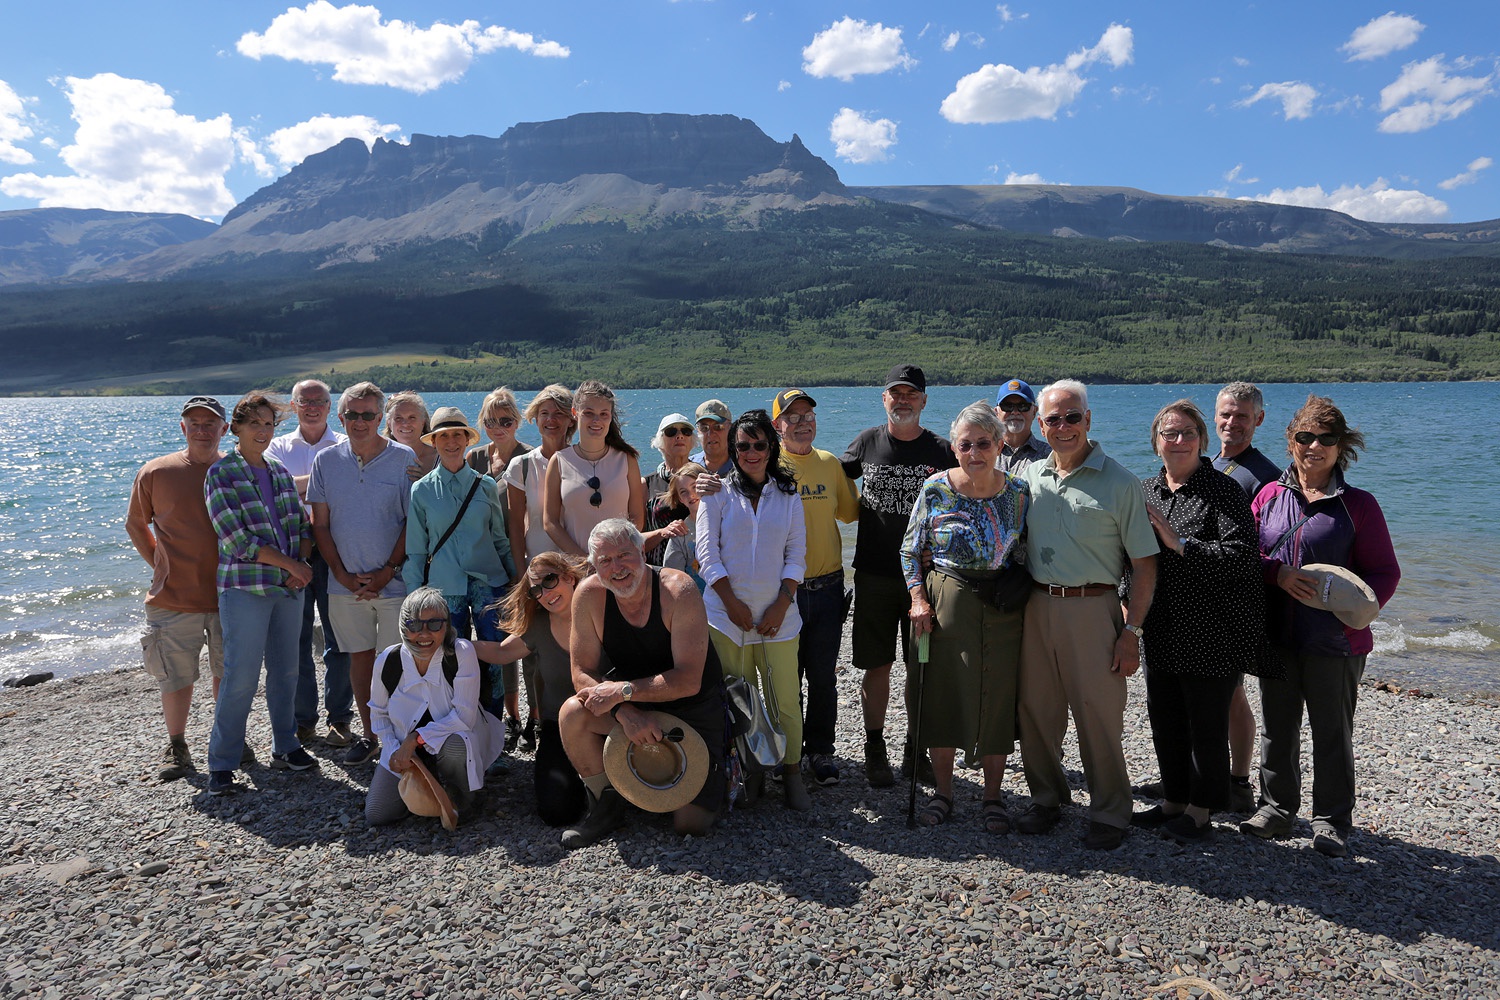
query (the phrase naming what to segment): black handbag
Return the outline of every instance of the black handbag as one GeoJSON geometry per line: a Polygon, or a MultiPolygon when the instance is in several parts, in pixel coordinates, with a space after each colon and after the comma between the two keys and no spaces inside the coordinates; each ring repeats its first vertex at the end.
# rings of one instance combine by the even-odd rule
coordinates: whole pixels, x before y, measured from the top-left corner
{"type": "Polygon", "coordinates": [[[1024,608],[1033,590],[1033,579],[1026,567],[1019,563],[1014,562],[992,575],[975,579],[934,565],[933,570],[957,581],[969,589],[985,603],[1002,612],[1016,611],[1024,608]]]}

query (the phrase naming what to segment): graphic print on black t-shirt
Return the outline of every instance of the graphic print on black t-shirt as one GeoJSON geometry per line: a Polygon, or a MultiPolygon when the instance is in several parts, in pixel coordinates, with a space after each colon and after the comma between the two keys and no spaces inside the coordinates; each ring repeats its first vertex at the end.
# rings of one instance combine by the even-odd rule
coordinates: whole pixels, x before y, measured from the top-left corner
{"type": "Polygon", "coordinates": [[[919,437],[910,441],[896,440],[883,425],[865,430],[851,443],[842,460],[846,474],[853,478],[862,478],[859,524],[854,563],[855,570],[893,577],[901,577],[899,550],[911,511],[922,485],[930,476],[957,464],[949,442],[925,428],[919,437]]]}

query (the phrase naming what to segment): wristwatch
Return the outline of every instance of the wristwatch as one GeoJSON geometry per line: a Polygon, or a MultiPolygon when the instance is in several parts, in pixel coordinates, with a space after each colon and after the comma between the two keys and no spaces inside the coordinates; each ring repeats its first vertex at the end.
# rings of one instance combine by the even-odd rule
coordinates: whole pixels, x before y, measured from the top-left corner
{"type": "Polygon", "coordinates": [[[627,702],[632,700],[634,692],[633,684],[629,682],[623,682],[621,690],[622,700],[627,702]]]}
{"type": "Polygon", "coordinates": [[[1144,638],[1144,630],[1142,626],[1127,623],[1124,626],[1125,631],[1131,632],[1140,640],[1144,638]]]}

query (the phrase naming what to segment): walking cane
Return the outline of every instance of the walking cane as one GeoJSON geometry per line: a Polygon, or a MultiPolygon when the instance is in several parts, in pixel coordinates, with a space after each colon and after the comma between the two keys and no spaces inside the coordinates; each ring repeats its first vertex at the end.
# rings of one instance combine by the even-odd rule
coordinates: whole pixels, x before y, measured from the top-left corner
{"type": "MultiPolygon", "coordinates": [[[[912,746],[913,752],[908,809],[907,824],[908,828],[916,828],[916,806],[918,775],[921,760],[924,752],[921,746],[920,731],[925,680],[925,666],[928,662],[930,633],[924,633],[916,639],[917,662],[916,683],[917,691],[915,720],[912,724],[912,746]]],[[[910,669],[910,657],[908,657],[908,669],[910,669]]]]}

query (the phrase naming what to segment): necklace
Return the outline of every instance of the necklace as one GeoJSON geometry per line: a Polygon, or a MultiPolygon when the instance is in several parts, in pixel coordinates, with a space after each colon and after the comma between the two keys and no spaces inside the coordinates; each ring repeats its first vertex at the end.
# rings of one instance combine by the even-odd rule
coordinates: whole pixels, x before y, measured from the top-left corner
{"type": "Polygon", "coordinates": [[[573,446],[575,452],[581,459],[595,463],[602,460],[608,454],[609,448],[607,442],[604,446],[603,449],[597,457],[591,457],[583,450],[581,441],[573,446]]]}

